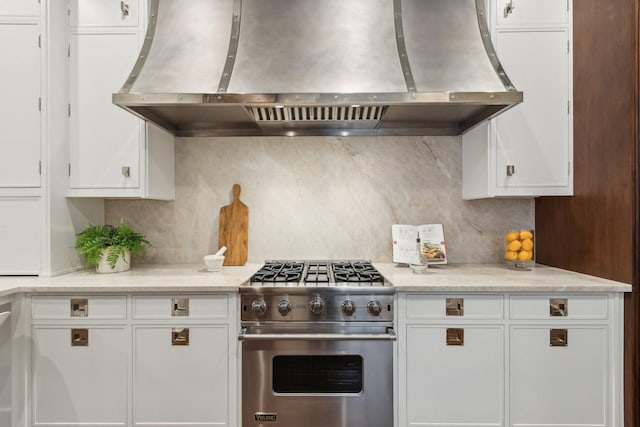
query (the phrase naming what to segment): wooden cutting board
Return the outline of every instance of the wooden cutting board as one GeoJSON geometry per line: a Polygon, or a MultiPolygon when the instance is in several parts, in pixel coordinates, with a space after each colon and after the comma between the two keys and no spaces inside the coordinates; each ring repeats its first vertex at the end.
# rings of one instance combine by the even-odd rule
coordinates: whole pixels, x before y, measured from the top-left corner
{"type": "Polygon", "coordinates": [[[240,201],[241,186],[235,183],[232,190],[233,194],[233,200],[230,205],[224,206],[220,209],[218,248],[226,245],[227,249],[223,265],[228,266],[238,266],[243,265],[247,262],[248,248],[248,207],[240,201]]]}

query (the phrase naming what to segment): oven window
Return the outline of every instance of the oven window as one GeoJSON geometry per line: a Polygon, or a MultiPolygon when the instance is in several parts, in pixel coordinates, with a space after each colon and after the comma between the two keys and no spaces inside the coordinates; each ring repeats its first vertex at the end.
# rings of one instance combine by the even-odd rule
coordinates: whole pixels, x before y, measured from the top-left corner
{"type": "Polygon", "coordinates": [[[273,357],[273,380],[273,391],[277,393],[358,393],[362,392],[363,374],[363,360],[361,356],[355,355],[326,355],[296,356],[282,355],[273,357]]]}

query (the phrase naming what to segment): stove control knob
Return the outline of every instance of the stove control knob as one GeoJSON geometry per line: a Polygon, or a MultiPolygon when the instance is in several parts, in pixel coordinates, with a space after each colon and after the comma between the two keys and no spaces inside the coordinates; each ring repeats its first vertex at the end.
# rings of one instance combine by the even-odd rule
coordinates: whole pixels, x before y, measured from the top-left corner
{"type": "Polygon", "coordinates": [[[278,309],[279,313],[283,316],[285,316],[291,312],[292,308],[291,303],[287,300],[282,300],[278,305],[278,309]]]}
{"type": "Polygon", "coordinates": [[[253,312],[256,316],[262,316],[266,313],[267,309],[267,307],[266,302],[262,299],[258,299],[254,301],[253,302],[251,307],[253,312]]]}
{"type": "Polygon", "coordinates": [[[350,300],[345,300],[342,304],[341,308],[344,315],[348,316],[352,316],[355,312],[356,311],[356,307],[354,302],[350,300]]]}
{"type": "Polygon", "coordinates": [[[382,308],[380,302],[375,300],[373,300],[368,303],[367,308],[368,312],[375,316],[379,316],[382,310],[382,308]]]}
{"type": "Polygon", "coordinates": [[[319,296],[315,296],[309,303],[309,308],[312,313],[318,315],[323,311],[325,304],[324,300],[319,296]]]}

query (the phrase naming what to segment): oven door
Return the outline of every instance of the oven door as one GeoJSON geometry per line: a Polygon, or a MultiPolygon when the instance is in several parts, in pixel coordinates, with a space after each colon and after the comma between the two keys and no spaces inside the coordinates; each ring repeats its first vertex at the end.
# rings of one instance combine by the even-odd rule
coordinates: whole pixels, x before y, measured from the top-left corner
{"type": "Polygon", "coordinates": [[[385,334],[365,334],[352,336],[341,334],[298,334],[276,335],[242,334],[242,427],[267,426],[290,427],[393,427],[393,330],[385,334]]]}

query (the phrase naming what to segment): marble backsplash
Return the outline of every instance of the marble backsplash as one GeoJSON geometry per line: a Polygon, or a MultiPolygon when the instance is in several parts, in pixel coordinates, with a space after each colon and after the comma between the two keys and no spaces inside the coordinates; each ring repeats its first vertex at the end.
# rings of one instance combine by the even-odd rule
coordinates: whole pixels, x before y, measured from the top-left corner
{"type": "Polygon", "coordinates": [[[232,201],[231,188],[235,182],[242,186],[241,200],[249,207],[249,262],[260,263],[266,259],[319,259],[364,258],[379,262],[390,262],[392,257],[391,224],[413,224],[444,223],[450,262],[499,262],[503,255],[503,232],[512,228],[532,228],[534,224],[534,203],[532,199],[499,199],[463,201],[461,197],[462,169],[461,137],[264,137],[256,138],[176,138],[176,200],[170,202],[147,200],[106,200],[105,223],[116,224],[122,217],[136,229],[146,234],[152,245],[142,263],[200,263],[203,256],[217,250],[219,209],[232,201]]]}

